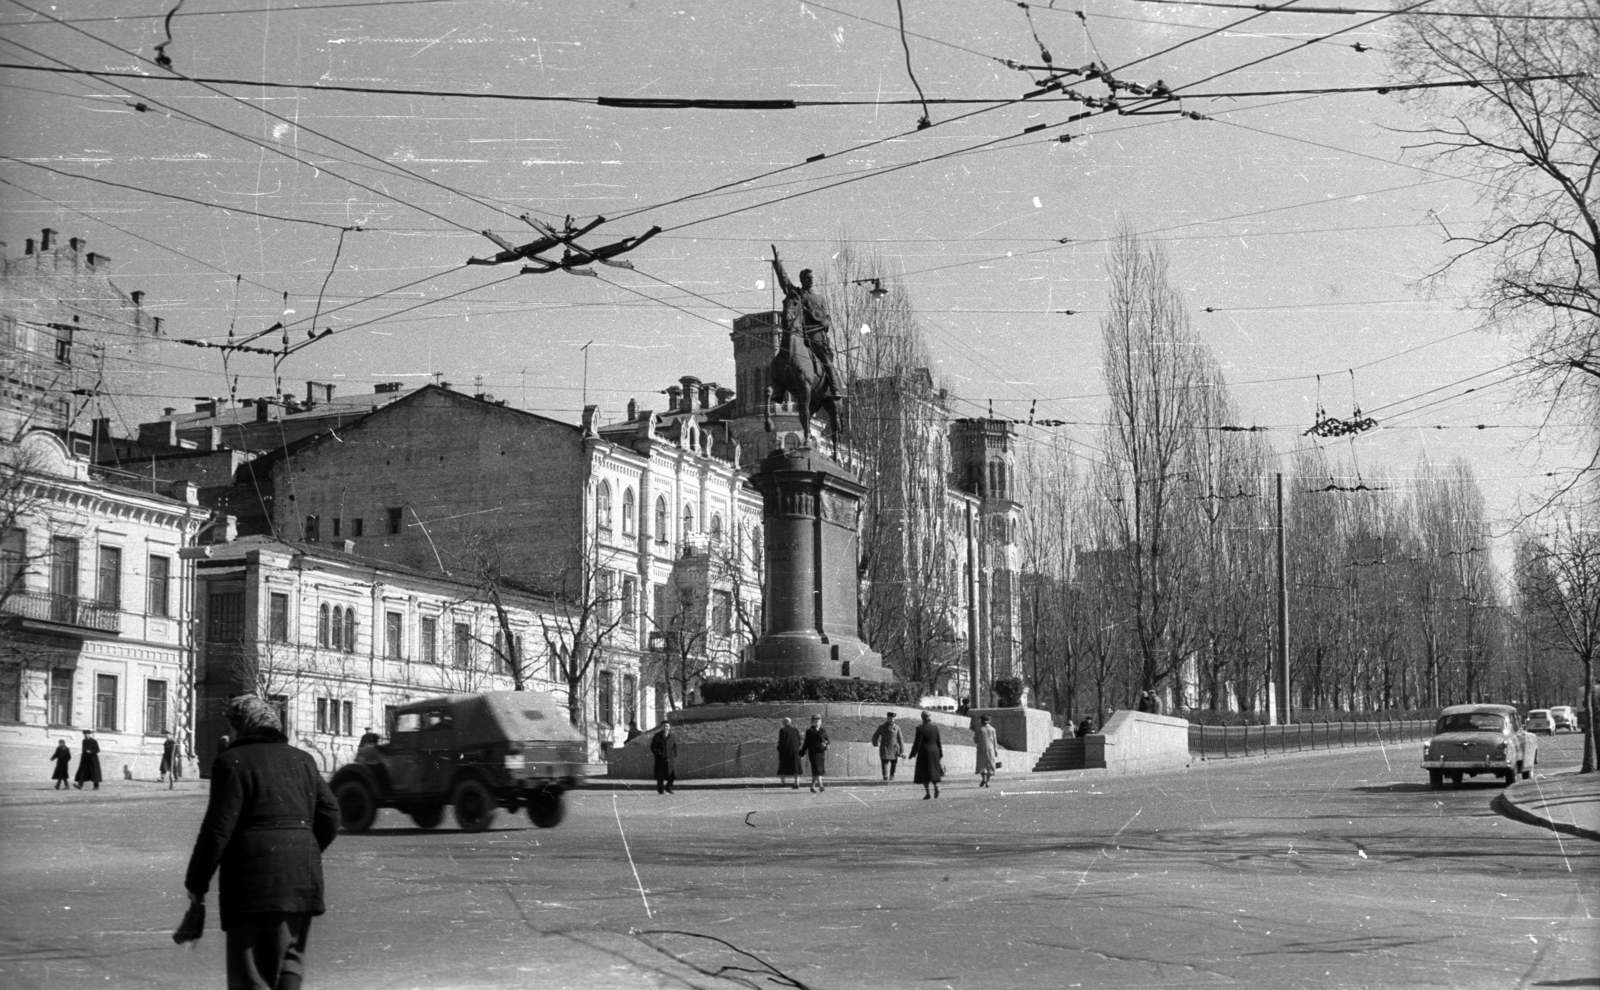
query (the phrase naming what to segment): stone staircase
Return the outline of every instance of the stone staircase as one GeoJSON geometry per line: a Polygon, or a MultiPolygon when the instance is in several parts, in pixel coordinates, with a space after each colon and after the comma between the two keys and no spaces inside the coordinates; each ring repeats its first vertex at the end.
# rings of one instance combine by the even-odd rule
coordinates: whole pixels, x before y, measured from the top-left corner
{"type": "Polygon", "coordinates": [[[1052,741],[1033,768],[1033,772],[1041,772],[1082,769],[1086,767],[1084,738],[1065,737],[1052,741]]]}

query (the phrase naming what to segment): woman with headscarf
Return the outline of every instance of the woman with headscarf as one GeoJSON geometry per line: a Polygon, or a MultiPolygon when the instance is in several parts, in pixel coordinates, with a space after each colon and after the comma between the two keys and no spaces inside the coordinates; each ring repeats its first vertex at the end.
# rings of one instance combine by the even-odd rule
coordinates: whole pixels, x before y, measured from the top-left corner
{"type": "Polygon", "coordinates": [[[55,783],[54,790],[69,787],[71,751],[65,739],[61,739],[51,758],[55,763],[52,779],[55,783]]]}
{"type": "Polygon", "coordinates": [[[925,711],[921,714],[922,722],[916,730],[910,755],[915,761],[914,782],[924,785],[924,800],[939,796],[938,785],[943,776],[942,757],[942,743],[937,725],[932,724],[930,713],[925,711]],[[930,785],[932,790],[931,796],[929,792],[930,785]]]}
{"type": "Polygon", "coordinates": [[[980,776],[980,787],[988,787],[990,779],[999,765],[997,754],[997,740],[995,730],[990,723],[990,715],[980,715],[980,723],[973,731],[973,743],[975,750],[975,770],[980,776]]]}
{"type": "Polygon", "coordinates": [[[311,918],[325,912],[321,854],[335,838],[339,825],[339,808],[312,755],[288,745],[273,707],[253,695],[233,699],[226,714],[235,739],[211,764],[210,800],[192,852],[184,884],[192,906],[174,939],[181,942],[200,938],[205,899],[213,874],[219,873],[220,926],[226,935],[227,986],[243,988],[284,988],[301,986],[311,918]]]}
{"type": "Polygon", "coordinates": [[[798,789],[799,764],[802,741],[800,731],[794,727],[790,718],[784,717],[779,731],[777,744],[778,760],[778,773],[781,783],[785,777],[793,777],[792,789],[798,789]]]}
{"type": "Polygon", "coordinates": [[[102,778],[99,756],[100,746],[93,736],[91,730],[84,729],[80,760],[74,777],[76,789],[81,789],[84,783],[93,783],[93,789],[99,789],[102,778]]]}

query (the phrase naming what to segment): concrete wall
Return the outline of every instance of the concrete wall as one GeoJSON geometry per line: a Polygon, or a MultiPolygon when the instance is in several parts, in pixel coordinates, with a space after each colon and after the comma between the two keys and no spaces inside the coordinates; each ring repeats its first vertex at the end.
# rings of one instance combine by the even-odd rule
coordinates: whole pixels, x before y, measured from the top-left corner
{"type": "Polygon", "coordinates": [[[976,726],[978,716],[989,715],[999,743],[1003,748],[1031,753],[1042,753],[1053,740],[1061,736],[1061,730],[1053,725],[1050,712],[1038,709],[1021,708],[970,709],[971,725],[976,726]]]}
{"type": "MultiPolygon", "coordinates": [[[[742,743],[679,743],[677,773],[678,779],[756,778],[777,776],[776,732],[772,740],[742,743]]],[[[881,779],[881,766],[876,746],[859,742],[832,742],[827,751],[827,777],[881,779]]],[[[654,780],[653,761],[647,735],[636,738],[632,744],[612,749],[608,757],[610,778],[654,780]]],[[[971,775],[975,773],[975,751],[973,746],[943,742],[944,766],[948,777],[971,775]]],[[[1004,771],[1029,769],[1031,765],[1024,757],[1003,751],[1000,756],[1004,771]]],[[[912,780],[915,760],[903,758],[897,767],[896,780],[912,780]]],[[[802,759],[802,780],[809,778],[809,760],[802,759]]]]}
{"type": "Polygon", "coordinates": [[[1188,722],[1184,719],[1130,711],[1117,711],[1098,732],[1085,737],[1085,766],[1091,768],[1102,767],[1114,773],[1130,773],[1186,766],[1191,761],[1188,746],[1188,722]]]}

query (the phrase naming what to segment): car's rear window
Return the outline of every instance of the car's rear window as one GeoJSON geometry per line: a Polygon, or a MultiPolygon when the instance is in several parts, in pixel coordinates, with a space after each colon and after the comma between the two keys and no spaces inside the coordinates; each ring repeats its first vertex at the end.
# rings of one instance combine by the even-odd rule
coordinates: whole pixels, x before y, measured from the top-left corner
{"type": "Polygon", "coordinates": [[[1447,715],[1439,719],[1436,730],[1438,733],[1483,731],[1492,732],[1502,732],[1505,728],[1505,717],[1499,714],[1482,712],[1471,712],[1447,715]]]}
{"type": "Polygon", "coordinates": [[[1551,713],[1547,710],[1533,710],[1528,713],[1528,719],[1539,718],[1548,718],[1551,713]]]}

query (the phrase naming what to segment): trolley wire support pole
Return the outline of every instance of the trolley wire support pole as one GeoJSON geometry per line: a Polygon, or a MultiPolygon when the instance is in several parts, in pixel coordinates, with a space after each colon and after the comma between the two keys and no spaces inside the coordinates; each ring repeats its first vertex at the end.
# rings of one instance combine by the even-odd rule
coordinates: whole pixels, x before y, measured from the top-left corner
{"type": "Polygon", "coordinates": [[[1281,691],[1280,711],[1282,724],[1288,725],[1292,720],[1290,705],[1291,692],[1288,647],[1289,625],[1283,493],[1283,477],[1280,471],[1276,476],[1276,499],[1277,521],[1276,545],[1277,557],[1277,585],[1278,613],[1277,646],[1281,691]]]}

